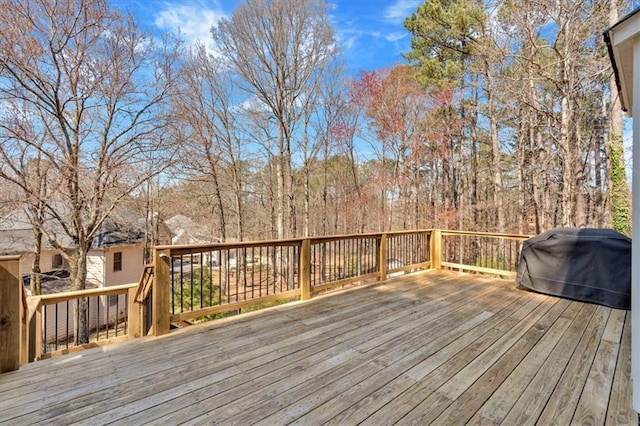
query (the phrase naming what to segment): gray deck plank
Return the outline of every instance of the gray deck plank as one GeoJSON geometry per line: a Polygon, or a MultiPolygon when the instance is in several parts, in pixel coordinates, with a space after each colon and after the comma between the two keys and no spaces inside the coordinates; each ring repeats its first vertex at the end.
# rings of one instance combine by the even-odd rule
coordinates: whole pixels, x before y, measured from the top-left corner
{"type": "Polygon", "coordinates": [[[183,329],[160,338],[144,338],[37,362],[0,376],[0,424],[142,424],[213,423],[236,424],[385,424],[462,423],[494,425],[592,421],[596,424],[637,424],[638,416],[631,408],[630,357],[630,321],[626,312],[517,290],[511,281],[447,271],[431,271],[397,277],[383,283],[326,294],[306,302],[300,302],[183,329]]]}

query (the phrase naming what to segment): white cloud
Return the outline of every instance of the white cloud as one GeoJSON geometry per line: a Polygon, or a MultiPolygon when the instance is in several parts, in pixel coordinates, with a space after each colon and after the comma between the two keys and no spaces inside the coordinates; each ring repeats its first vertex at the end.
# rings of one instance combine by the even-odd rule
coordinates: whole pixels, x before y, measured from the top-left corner
{"type": "Polygon", "coordinates": [[[408,34],[405,30],[404,32],[398,31],[400,32],[395,32],[385,35],[385,39],[390,42],[395,42],[400,40],[408,36],[408,34]]]}
{"type": "Polygon", "coordinates": [[[215,3],[216,9],[205,6],[198,2],[181,3],[173,2],[165,2],[163,7],[155,16],[155,24],[158,28],[171,31],[175,33],[179,32],[188,44],[192,44],[201,43],[211,48],[213,46],[213,42],[210,31],[212,26],[216,25],[219,20],[227,17],[217,3],[215,3]]]}
{"type": "Polygon", "coordinates": [[[398,24],[402,24],[404,20],[416,11],[417,7],[423,3],[423,0],[397,0],[394,4],[389,6],[385,9],[384,16],[385,21],[392,23],[398,24]]]}

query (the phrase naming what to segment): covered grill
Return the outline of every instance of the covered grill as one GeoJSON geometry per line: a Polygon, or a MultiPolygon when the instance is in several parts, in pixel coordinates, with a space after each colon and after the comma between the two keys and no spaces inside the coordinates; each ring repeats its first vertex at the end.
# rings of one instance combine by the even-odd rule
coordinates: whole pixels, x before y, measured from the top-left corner
{"type": "Polygon", "coordinates": [[[531,238],[523,243],[517,275],[517,286],[538,292],[586,302],[591,302],[614,308],[630,309],[631,287],[631,239],[611,229],[591,229],[557,228],[531,238]]]}

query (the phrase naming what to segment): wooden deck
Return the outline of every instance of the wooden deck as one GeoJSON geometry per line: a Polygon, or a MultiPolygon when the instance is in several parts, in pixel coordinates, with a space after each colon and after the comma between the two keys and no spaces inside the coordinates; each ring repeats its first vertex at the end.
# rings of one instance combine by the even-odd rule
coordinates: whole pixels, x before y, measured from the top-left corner
{"type": "Polygon", "coordinates": [[[329,424],[463,424],[638,424],[638,418],[631,408],[630,363],[630,316],[627,312],[516,290],[513,282],[443,271],[431,271],[396,278],[379,285],[354,289],[180,330],[159,338],[144,338],[33,363],[13,372],[0,375],[0,423],[13,424],[145,424],[329,424]]]}

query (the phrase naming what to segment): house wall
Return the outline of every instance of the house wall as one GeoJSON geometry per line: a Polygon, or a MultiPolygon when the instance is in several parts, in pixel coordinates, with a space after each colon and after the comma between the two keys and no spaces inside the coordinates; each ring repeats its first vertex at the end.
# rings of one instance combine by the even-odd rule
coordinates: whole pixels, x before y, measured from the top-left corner
{"type": "MultiPolygon", "coordinates": [[[[45,272],[50,271],[54,269],[52,265],[53,261],[53,256],[59,252],[52,250],[46,250],[41,252],[40,267],[41,271],[45,272]]],[[[23,253],[20,258],[20,275],[27,275],[31,273],[34,257],[35,257],[33,253],[23,253]]],[[[63,259],[63,268],[68,268],[68,263],[63,259]]]]}
{"type": "Polygon", "coordinates": [[[634,83],[632,105],[632,109],[636,115],[633,121],[633,154],[632,183],[632,213],[633,227],[632,250],[632,361],[633,397],[633,407],[635,411],[640,413],[640,163],[640,116],[638,112],[640,108],[640,36],[640,21],[636,21],[636,35],[633,50],[633,79],[634,83]]]}
{"type": "Polygon", "coordinates": [[[105,286],[110,286],[135,283],[139,282],[144,266],[144,250],[143,246],[135,246],[131,245],[127,246],[110,247],[105,250],[106,261],[105,268],[105,286]],[[122,252],[122,271],[113,271],[114,257],[115,252],[122,252]]]}
{"type": "Polygon", "coordinates": [[[31,253],[24,253],[20,256],[20,260],[19,271],[21,276],[28,275],[31,271],[32,268],[34,255],[31,253]]]}
{"type": "Polygon", "coordinates": [[[104,286],[105,280],[105,254],[104,250],[100,249],[101,250],[91,250],[87,258],[87,281],[92,284],[96,286],[100,287],[104,286]]]}
{"type": "MultiPolygon", "coordinates": [[[[75,301],[68,301],[46,306],[43,313],[43,341],[47,346],[47,352],[56,350],[56,342],[58,342],[57,349],[64,349],[66,345],[66,339],[74,337],[75,319],[75,301]]],[[[89,322],[91,341],[96,341],[96,331],[100,330],[102,339],[106,338],[106,332],[109,328],[109,337],[117,337],[115,328],[117,320],[121,321],[126,318],[127,311],[126,307],[127,301],[126,295],[118,295],[118,302],[108,296],[94,296],[89,298],[89,322]]],[[[118,324],[118,336],[124,335],[126,331],[123,324],[118,324]]],[[[73,346],[71,341],[68,346],[73,346]]]]}
{"type": "MultiPolygon", "coordinates": [[[[97,287],[127,284],[138,282],[142,272],[144,263],[144,250],[142,246],[121,246],[102,249],[94,249],[90,251],[87,260],[87,280],[90,287],[96,286],[97,287]],[[122,252],[122,263],[123,269],[120,271],[113,271],[113,258],[115,252],[122,252]]],[[[20,259],[20,275],[28,275],[32,267],[34,255],[31,253],[24,253],[20,259]]],[[[53,257],[57,252],[53,250],[48,250],[42,252],[41,261],[41,271],[46,272],[52,270],[53,257]]],[[[67,262],[63,260],[63,268],[68,268],[67,262]]]]}

